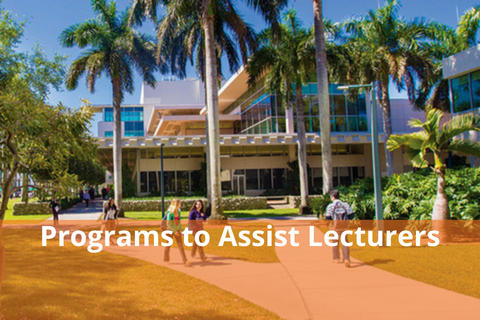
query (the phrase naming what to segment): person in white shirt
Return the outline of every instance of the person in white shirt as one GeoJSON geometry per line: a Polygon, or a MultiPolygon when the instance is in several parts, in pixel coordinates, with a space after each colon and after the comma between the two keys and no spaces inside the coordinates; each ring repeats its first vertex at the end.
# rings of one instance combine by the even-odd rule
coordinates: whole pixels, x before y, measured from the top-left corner
{"type": "MultiPolygon", "coordinates": [[[[339,200],[339,190],[333,190],[329,193],[332,203],[327,206],[326,212],[326,216],[325,216],[327,220],[332,220],[330,228],[338,233],[337,239],[341,238],[342,234],[348,229],[348,220],[353,219],[354,214],[350,206],[346,203],[339,200]]],[[[331,242],[335,243],[336,241],[336,245],[332,247],[333,251],[333,263],[344,263],[346,267],[350,267],[349,247],[342,245],[343,261],[340,260],[339,244],[338,240],[334,240],[331,242]]]]}

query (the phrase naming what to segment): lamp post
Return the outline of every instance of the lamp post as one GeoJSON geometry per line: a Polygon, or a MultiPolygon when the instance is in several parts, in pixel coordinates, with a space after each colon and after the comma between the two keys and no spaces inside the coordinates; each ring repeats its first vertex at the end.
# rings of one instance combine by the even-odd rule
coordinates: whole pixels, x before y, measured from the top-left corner
{"type": "MultiPolygon", "coordinates": [[[[383,208],[381,188],[381,179],[379,159],[378,137],[377,116],[376,91],[374,82],[370,83],[372,84],[360,85],[339,86],[338,90],[346,90],[358,88],[365,88],[370,95],[371,122],[372,150],[373,175],[374,183],[375,205],[375,217],[378,222],[383,220],[383,208]]],[[[379,229],[382,229],[380,225],[379,224],[379,229]]]]}
{"type": "Polygon", "coordinates": [[[161,151],[160,155],[161,163],[160,185],[161,193],[162,213],[162,220],[164,217],[165,213],[164,194],[164,166],[163,149],[164,145],[165,144],[161,143],[161,151]]]}

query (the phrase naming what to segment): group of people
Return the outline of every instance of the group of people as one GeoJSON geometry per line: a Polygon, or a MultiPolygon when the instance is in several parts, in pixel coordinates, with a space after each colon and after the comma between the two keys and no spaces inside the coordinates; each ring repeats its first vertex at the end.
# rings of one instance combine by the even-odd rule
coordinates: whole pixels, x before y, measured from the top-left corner
{"type": "Polygon", "coordinates": [[[79,197],[80,195],[80,200],[81,202],[85,201],[86,207],[87,208],[88,208],[90,203],[94,204],[95,195],[96,193],[94,188],[93,187],[89,187],[91,188],[87,188],[84,192],[84,190],[80,190],[79,197]]]}
{"type": "MultiPolygon", "coordinates": [[[[175,238],[184,266],[189,266],[191,264],[191,260],[187,259],[183,245],[183,229],[181,223],[181,199],[173,199],[168,209],[164,218],[166,230],[173,232],[168,236],[173,240],[175,238]]],[[[203,224],[207,217],[204,205],[202,200],[196,200],[190,210],[188,222],[188,227],[193,233],[194,239],[196,234],[204,228],[203,224]]],[[[105,206],[102,218],[102,231],[114,231],[118,222],[117,215],[119,214],[113,198],[110,198],[105,206]]],[[[191,259],[195,258],[198,249],[199,257],[204,263],[207,259],[202,247],[197,245],[197,244],[194,240],[191,253],[191,259]]],[[[168,264],[170,260],[170,246],[165,247],[163,260],[168,264]]],[[[203,235],[199,235],[200,242],[204,242],[203,235]]],[[[114,244],[112,238],[109,243],[114,244]]]]}

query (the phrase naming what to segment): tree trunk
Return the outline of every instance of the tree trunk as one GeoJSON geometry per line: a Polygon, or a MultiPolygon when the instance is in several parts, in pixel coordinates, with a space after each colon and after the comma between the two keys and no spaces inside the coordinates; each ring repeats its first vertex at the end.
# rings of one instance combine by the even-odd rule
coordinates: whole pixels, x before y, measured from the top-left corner
{"type": "Polygon", "coordinates": [[[117,207],[119,211],[119,217],[124,217],[122,206],[122,161],[121,128],[121,103],[122,97],[120,85],[120,81],[117,77],[112,79],[113,93],[113,130],[114,134],[113,143],[113,158],[114,192],[115,202],[117,207]]]}
{"type": "Polygon", "coordinates": [[[303,213],[309,213],[307,207],[308,209],[308,173],[307,164],[306,141],[305,127],[303,105],[302,91],[302,87],[297,82],[296,87],[296,99],[297,121],[297,129],[298,151],[298,160],[300,179],[300,199],[301,197],[300,212],[303,213]]]}
{"type": "Polygon", "coordinates": [[[205,77],[206,81],[207,112],[208,132],[207,149],[208,147],[208,157],[210,173],[211,197],[211,214],[210,219],[215,220],[221,220],[225,219],[223,212],[221,188],[220,169],[220,148],[219,141],[220,137],[219,130],[219,117],[218,96],[217,73],[217,66],[214,33],[213,17],[209,16],[209,1],[206,1],[203,16],[203,24],[205,36],[206,68],[206,73],[205,77]]]}
{"type": "Polygon", "coordinates": [[[435,168],[435,172],[437,175],[437,194],[432,215],[432,220],[448,220],[450,215],[449,212],[448,200],[445,191],[445,168],[442,164],[441,166],[437,165],[441,160],[440,155],[435,154],[435,160],[436,164],[435,168]]]}
{"type": "Polygon", "coordinates": [[[320,113],[320,125],[321,135],[322,157],[323,185],[323,193],[325,194],[333,189],[333,175],[332,162],[331,139],[330,107],[329,98],[329,89],[327,63],[327,59],[325,43],[323,18],[322,9],[322,0],[313,0],[314,21],[315,35],[316,58],[318,98],[320,113]]]}
{"type": "Polygon", "coordinates": [[[435,154],[435,172],[437,175],[437,193],[433,210],[432,215],[432,226],[433,230],[439,231],[438,238],[441,244],[448,242],[450,238],[450,230],[448,222],[450,215],[448,203],[448,199],[445,192],[445,167],[442,162],[441,158],[439,154],[435,154]]]}
{"type": "Polygon", "coordinates": [[[28,203],[29,198],[28,195],[28,186],[29,182],[28,175],[29,174],[26,173],[22,174],[22,188],[21,201],[24,203],[28,203]]]}
{"type": "Polygon", "coordinates": [[[392,134],[391,111],[389,92],[388,88],[389,84],[388,80],[381,81],[381,102],[383,114],[383,123],[385,140],[384,146],[385,150],[386,160],[387,175],[390,177],[394,172],[394,161],[393,152],[389,151],[386,143],[392,134]]]}

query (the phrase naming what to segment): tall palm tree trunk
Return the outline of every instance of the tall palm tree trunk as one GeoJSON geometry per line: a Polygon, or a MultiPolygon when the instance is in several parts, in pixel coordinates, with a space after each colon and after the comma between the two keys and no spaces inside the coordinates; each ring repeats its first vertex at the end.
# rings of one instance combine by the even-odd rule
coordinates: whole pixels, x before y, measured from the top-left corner
{"type": "Polygon", "coordinates": [[[325,194],[333,189],[333,175],[332,162],[331,139],[330,109],[329,100],[327,61],[324,33],[323,17],[322,10],[322,0],[313,0],[314,21],[315,35],[316,58],[318,98],[320,113],[320,124],[321,136],[322,158],[323,184],[323,193],[325,194]]]}
{"type": "Polygon", "coordinates": [[[206,71],[206,83],[207,111],[208,133],[207,148],[209,149],[207,162],[209,160],[210,164],[211,206],[211,219],[216,220],[223,220],[223,211],[221,189],[220,168],[219,123],[218,92],[217,81],[217,66],[214,33],[213,19],[209,16],[208,11],[209,2],[207,0],[203,15],[203,23],[205,35],[206,71]]]}
{"type": "Polygon", "coordinates": [[[113,131],[114,133],[113,146],[114,188],[114,192],[115,202],[119,211],[119,216],[123,218],[122,199],[122,156],[121,133],[121,93],[120,82],[118,78],[112,78],[113,94],[113,131]]]}
{"type": "Polygon", "coordinates": [[[296,99],[297,121],[297,129],[298,151],[298,159],[300,179],[300,199],[301,197],[300,212],[303,213],[309,213],[308,206],[308,174],[307,163],[306,142],[306,138],[304,116],[303,106],[302,89],[301,85],[296,84],[296,99]]]}
{"type": "Polygon", "coordinates": [[[387,171],[387,175],[390,177],[394,172],[394,163],[393,152],[389,151],[386,146],[386,143],[392,134],[391,112],[391,108],[389,94],[388,85],[389,87],[389,82],[384,80],[385,81],[381,81],[381,102],[383,114],[383,124],[385,139],[384,138],[385,144],[386,165],[387,171]]]}
{"type": "Polygon", "coordinates": [[[448,222],[450,215],[448,203],[448,199],[446,195],[445,188],[445,167],[442,162],[440,155],[436,153],[435,156],[435,170],[434,170],[437,175],[437,193],[432,214],[432,229],[439,232],[438,238],[441,244],[448,242],[450,238],[450,230],[448,222]]]}
{"type": "Polygon", "coordinates": [[[450,214],[449,212],[448,199],[445,192],[445,167],[443,164],[440,154],[436,153],[435,155],[435,172],[437,175],[437,194],[432,215],[432,220],[445,220],[449,219],[450,214]]]}

